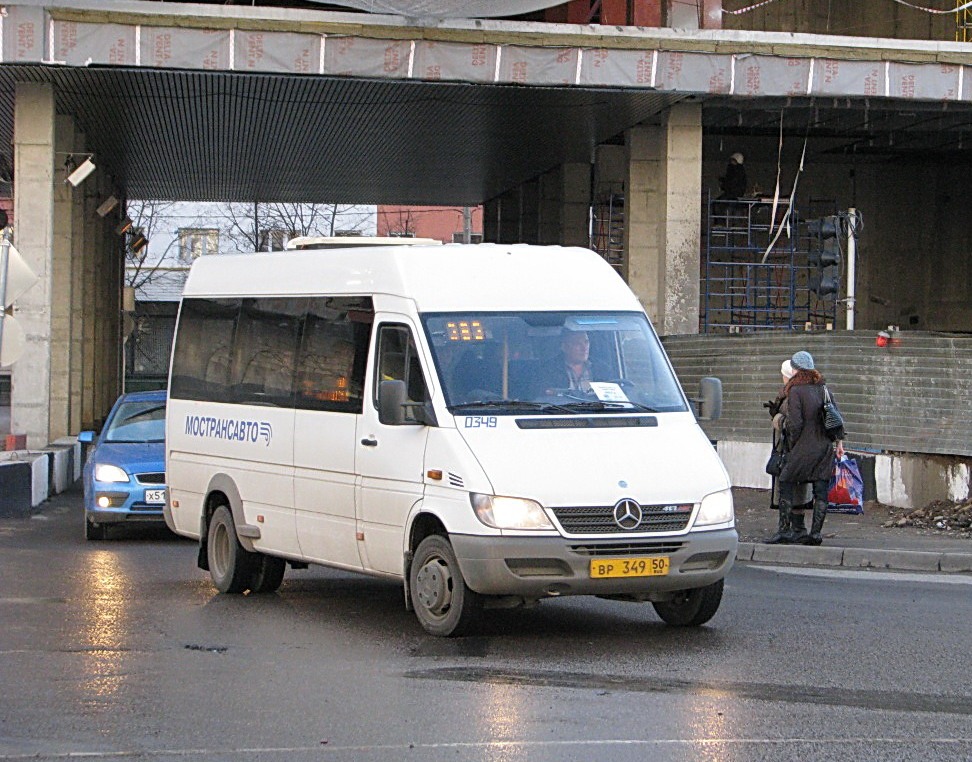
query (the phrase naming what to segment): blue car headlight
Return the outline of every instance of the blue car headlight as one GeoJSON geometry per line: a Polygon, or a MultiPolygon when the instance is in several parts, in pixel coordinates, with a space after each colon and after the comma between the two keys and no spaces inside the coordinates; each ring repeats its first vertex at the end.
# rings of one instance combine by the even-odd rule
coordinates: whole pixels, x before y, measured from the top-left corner
{"type": "Polygon", "coordinates": [[[122,483],[126,483],[130,481],[129,475],[122,469],[114,465],[106,464],[97,464],[94,470],[94,479],[99,482],[122,483]]]}

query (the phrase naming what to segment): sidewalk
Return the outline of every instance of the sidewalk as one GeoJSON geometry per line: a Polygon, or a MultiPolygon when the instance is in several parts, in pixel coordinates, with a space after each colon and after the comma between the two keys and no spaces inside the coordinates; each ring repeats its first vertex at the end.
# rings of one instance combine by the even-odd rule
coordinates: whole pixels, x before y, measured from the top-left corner
{"type": "Polygon", "coordinates": [[[776,532],[777,512],[769,508],[769,492],[765,490],[733,488],[737,525],[740,540],[737,561],[763,563],[908,571],[963,573],[972,574],[972,538],[966,533],[909,527],[885,527],[886,523],[894,521],[907,511],[872,502],[866,503],[864,515],[828,513],[823,530],[823,545],[816,547],[806,546],[766,545],[761,541],[776,532]]]}

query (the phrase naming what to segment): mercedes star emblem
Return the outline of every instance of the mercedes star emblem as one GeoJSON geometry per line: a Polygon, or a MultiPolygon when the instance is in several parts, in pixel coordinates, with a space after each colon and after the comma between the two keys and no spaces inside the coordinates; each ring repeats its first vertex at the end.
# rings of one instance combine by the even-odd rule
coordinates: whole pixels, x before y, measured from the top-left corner
{"type": "Polygon", "coordinates": [[[629,498],[625,498],[618,501],[613,509],[613,513],[614,519],[618,526],[626,530],[632,530],[637,528],[641,523],[643,517],[642,508],[638,502],[629,498]]]}

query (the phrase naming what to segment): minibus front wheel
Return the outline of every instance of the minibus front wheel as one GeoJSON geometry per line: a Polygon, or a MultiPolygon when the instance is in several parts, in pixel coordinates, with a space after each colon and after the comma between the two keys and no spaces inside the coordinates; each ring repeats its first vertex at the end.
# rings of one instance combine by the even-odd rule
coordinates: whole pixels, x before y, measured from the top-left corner
{"type": "Polygon", "coordinates": [[[671,600],[654,602],[653,606],[659,617],[669,625],[685,627],[702,625],[708,621],[714,616],[720,605],[723,593],[724,581],[720,580],[714,583],[704,587],[680,591],[676,592],[671,600]]]}
{"type": "Polygon", "coordinates": [[[418,619],[426,631],[434,635],[448,637],[466,634],[477,624],[482,610],[482,598],[466,586],[453,549],[447,538],[440,535],[430,535],[423,539],[416,550],[409,570],[409,586],[412,605],[418,619]]]}

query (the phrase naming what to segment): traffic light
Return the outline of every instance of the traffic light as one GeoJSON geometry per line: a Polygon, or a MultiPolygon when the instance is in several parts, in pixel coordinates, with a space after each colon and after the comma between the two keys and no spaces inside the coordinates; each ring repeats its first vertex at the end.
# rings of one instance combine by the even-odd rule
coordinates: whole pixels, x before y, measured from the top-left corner
{"type": "Polygon", "coordinates": [[[815,220],[809,220],[807,224],[808,232],[815,237],[814,246],[808,254],[809,275],[808,284],[811,291],[821,297],[839,293],[840,277],[839,267],[841,260],[840,244],[838,239],[839,225],[836,215],[815,220]]]}

